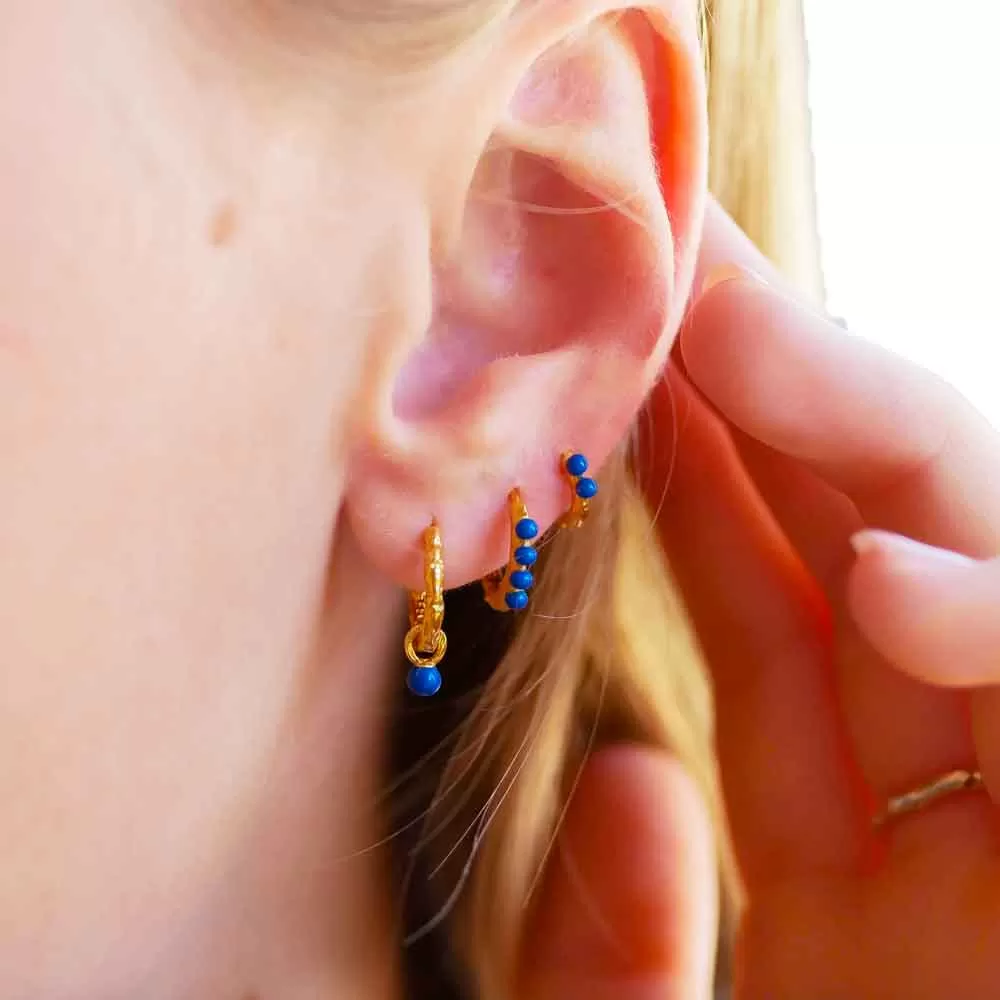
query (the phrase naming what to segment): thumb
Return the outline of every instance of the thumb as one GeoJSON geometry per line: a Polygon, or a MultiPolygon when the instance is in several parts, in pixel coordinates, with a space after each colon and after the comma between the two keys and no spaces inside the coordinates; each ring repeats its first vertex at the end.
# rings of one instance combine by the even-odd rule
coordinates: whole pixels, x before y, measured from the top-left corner
{"type": "Polygon", "coordinates": [[[728,272],[733,274],[748,271],[759,276],[773,287],[787,289],[789,283],[764,254],[760,251],[714,198],[710,197],[707,203],[694,287],[695,291],[691,306],[695,306],[700,292],[705,291],[706,279],[710,286],[715,279],[728,272]]]}
{"type": "Polygon", "coordinates": [[[712,994],[718,915],[717,883],[714,843],[708,812],[694,783],[675,758],[664,752],[635,746],[616,746],[597,751],[586,764],[566,814],[525,940],[519,996],[532,1000],[705,1000],[712,994]]]}

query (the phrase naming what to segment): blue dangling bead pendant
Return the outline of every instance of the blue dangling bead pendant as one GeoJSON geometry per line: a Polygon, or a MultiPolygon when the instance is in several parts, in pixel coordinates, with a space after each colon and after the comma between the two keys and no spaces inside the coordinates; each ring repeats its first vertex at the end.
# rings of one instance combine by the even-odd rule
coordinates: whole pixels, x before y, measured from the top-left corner
{"type": "Polygon", "coordinates": [[[432,697],[438,693],[442,686],[442,677],[438,668],[433,666],[420,667],[416,666],[410,669],[407,678],[407,685],[411,693],[419,697],[432,697]]]}

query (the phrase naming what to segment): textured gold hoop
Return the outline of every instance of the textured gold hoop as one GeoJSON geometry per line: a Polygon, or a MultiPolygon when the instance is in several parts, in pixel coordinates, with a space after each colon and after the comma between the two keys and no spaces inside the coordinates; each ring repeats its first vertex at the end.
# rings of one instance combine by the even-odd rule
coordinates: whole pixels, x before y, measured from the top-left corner
{"type": "Polygon", "coordinates": [[[447,649],[447,638],[443,630],[445,609],[443,544],[440,530],[435,519],[424,533],[424,590],[411,592],[409,598],[409,616],[410,628],[404,639],[404,652],[413,667],[409,673],[407,683],[413,693],[423,697],[433,696],[440,690],[442,680],[437,667],[444,657],[447,649]]]}
{"type": "Polygon", "coordinates": [[[539,555],[534,544],[540,533],[538,524],[529,516],[519,489],[515,488],[507,495],[511,528],[509,560],[506,567],[488,575],[483,581],[485,601],[495,610],[501,612],[522,611],[529,605],[529,592],[535,585],[533,569],[539,555]]]}

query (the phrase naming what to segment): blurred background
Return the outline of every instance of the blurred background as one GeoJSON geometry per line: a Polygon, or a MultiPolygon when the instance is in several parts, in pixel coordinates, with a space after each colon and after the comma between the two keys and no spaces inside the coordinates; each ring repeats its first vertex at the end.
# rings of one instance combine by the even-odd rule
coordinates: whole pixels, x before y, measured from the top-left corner
{"type": "Polygon", "coordinates": [[[1000,427],[1000,308],[1000,0],[803,0],[821,262],[829,309],[863,337],[876,340],[946,376],[1000,427]]]}

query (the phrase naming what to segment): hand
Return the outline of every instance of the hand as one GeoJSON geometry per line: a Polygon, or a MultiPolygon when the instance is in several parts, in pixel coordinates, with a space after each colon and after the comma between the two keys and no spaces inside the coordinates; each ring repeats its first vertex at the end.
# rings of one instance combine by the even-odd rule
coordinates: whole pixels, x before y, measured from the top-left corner
{"type": "Polygon", "coordinates": [[[718,752],[732,834],[750,899],[737,954],[739,1000],[795,998],[989,998],[1000,992],[1000,862],[994,801],[1000,792],[1000,560],[1000,438],[958,393],[930,373],[855,337],[777,290],[781,281],[716,206],[712,206],[702,255],[707,267],[731,260],[766,275],[773,288],[749,278],[723,281],[706,291],[684,326],[675,362],[649,404],[655,459],[646,471],[650,502],[659,509],[658,528],[713,673],[718,709],[718,752]],[[957,769],[982,771],[987,789],[963,792],[874,830],[871,817],[889,799],[957,769]]]}

